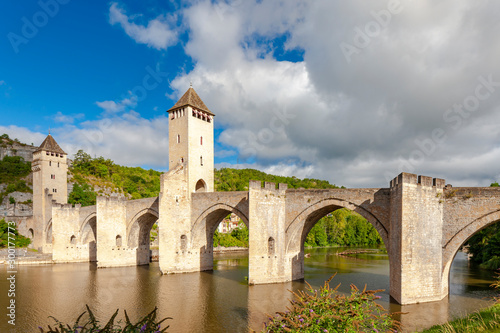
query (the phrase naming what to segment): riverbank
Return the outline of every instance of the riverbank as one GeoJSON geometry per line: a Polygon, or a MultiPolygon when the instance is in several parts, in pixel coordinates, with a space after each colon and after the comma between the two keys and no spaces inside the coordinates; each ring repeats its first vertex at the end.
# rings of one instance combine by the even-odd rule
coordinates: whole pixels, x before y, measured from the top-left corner
{"type": "Polygon", "coordinates": [[[437,325],[420,332],[425,333],[448,333],[475,332],[496,333],[500,332],[500,304],[496,304],[490,307],[473,313],[465,317],[456,319],[442,325],[437,325]]]}

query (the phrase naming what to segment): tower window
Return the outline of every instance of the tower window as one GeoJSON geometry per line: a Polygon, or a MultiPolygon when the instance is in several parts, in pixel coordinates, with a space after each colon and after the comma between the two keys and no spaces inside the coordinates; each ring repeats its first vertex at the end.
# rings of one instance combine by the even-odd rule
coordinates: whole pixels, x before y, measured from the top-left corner
{"type": "Polygon", "coordinates": [[[203,145],[203,138],[201,135],[200,140],[200,145],[203,145]]]}
{"type": "Polygon", "coordinates": [[[201,155],[200,158],[200,165],[203,166],[203,159],[201,155]]]}
{"type": "Polygon", "coordinates": [[[55,175],[53,173],[51,176],[51,179],[55,179],[55,175]]]}
{"type": "Polygon", "coordinates": [[[59,161],[57,166],[60,167],[60,164],[59,161]]]}
{"type": "Polygon", "coordinates": [[[180,135],[177,135],[177,143],[180,143],[180,135]]]}
{"type": "Polygon", "coordinates": [[[51,166],[51,161],[49,161],[49,166],[51,166]]]}

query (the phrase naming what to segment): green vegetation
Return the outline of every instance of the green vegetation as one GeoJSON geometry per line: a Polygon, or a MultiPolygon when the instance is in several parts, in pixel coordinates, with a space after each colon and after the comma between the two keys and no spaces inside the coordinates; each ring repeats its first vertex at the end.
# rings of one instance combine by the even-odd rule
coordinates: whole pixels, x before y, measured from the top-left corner
{"type": "Polygon", "coordinates": [[[23,158],[18,156],[5,156],[0,162],[0,183],[8,184],[6,190],[0,193],[0,204],[5,197],[11,193],[16,192],[21,192],[32,193],[31,189],[24,178],[30,174],[31,170],[31,162],[25,162],[23,158]]]}
{"type": "Polygon", "coordinates": [[[96,199],[97,195],[95,191],[93,190],[91,186],[85,183],[81,184],[75,183],[73,189],[68,198],[68,203],[73,204],[81,204],[82,207],[94,205],[96,204],[96,199]]]}
{"type": "Polygon", "coordinates": [[[294,300],[290,301],[291,305],[286,312],[278,312],[275,317],[270,318],[262,332],[299,332],[303,333],[330,332],[396,332],[400,327],[400,323],[394,319],[380,306],[374,300],[380,297],[375,295],[379,290],[360,290],[355,286],[351,284],[351,292],[349,296],[339,294],[337,290],[340,284],[335,288],[330,288],[329,283],[333,276],[319,290],[315,290],[308,284],[308,292],[293,293],[294,300]]]}
{"type": "Polygon", "coordinates": [[[76,184],[81,186],[76,188],[77,194],[75,194],[75,201],[81,200],[82,205],[92,202],[93,195],[104,194],[103,190],[96,194],[93,189],[95,185],[101,188],[107,188],[111,192],[117,192],[127,194],[133,199],[137,199],[158,196],[160,189],[160,178],[161,172],[151,170],[146,170],[139,167],[126,167],[118,165],[109,159],[105,159],[102,157],[93,158],[88,154],[80,149],[75,155],[72,168],[70,168],[70,172],[76,184]],[[89,187],[84,187],[86,183],[89,187]]]}
{"type": "Polygon", "coordinates": [[[25,162],[23,158],[19,156],[5,156],[0,162],[0,183],[13,183],[18,180],[29,175],[31,171],[31,162],[25,162]]]}
{"type": "MultiPolygon", "coordinates": [[[[500,223],[495,223],[481,230],[473,235],[467,242],[465,246],[471,255],[471,261],[480,265],[481,268],[486,269],[495,270],[500,268],[500,223]]],[[[496,182],[491,184],[491,187],[498,187],[498,183],[496,182]]]]}
{"type": "Polygon", "coordinates": [[[9,247],[9,231],[10,233],[10,240],[14,239],[14,244],[16,248],[27,247],[31,242],[31,240],[19,234],[15,225],[11,223],[6,222],[5,219],[0,219],[0,248],[5,248],[9,247]]]}
{"type": "Polygon", "coordinates": [[[330,184],[328,181],[313,179],[299,179],[295,177],[288,177],[271,175],[254,169],[239,169],[223,168],[215,171],[214,180],[216,191],[248,191],[249,181],[252,180],[259,180],[267,182],[282,183],[288,184],[288,188],[295,188],[293,189],[301,188],[310,189],[308,188],[322,189],[339,188],[338,186],[330,184]]]}
{"type": "Polygon", "coordinates": [[[214,234],[213,243],[214,247],[220,246],[225,247],[248,247],[249,237],[249,232],[246,226],[243,222],[240,222],[238,228],[231,231],[231,233],[220,233],[216,230],[214,234]]]}
{"type": "Polygon", "coordinates": [[[79,316],[73,325],[65,324],[59,321],[55,318],[51,316],[51,318],[56,322],[56,326],[53,329],[49,324],[47,330],[39,327],[41,333],[95,333],[93,332],[110,333],[159,333],[166,332],[169,327],[161,329],[161,324],[167,320],[172,319],[168,317],[158,321],[157,318],[157,308],[134,324],[130,320],[125,310],[124,312],[126,321],[123,329],[118,321],[115,325],[114,321],[119,311],[118,309],[103,327],[102,327],[88,306],[86,305],[87,310],[79,316]],[[88,318],[85,323],[80,322],[85,315],[88,314],[88,318]]]}
{"type": "Polygon", "coordinates": [[[365,219],[358,214],[346,209],[339,209],[319,220],[317,224],[312,228],[307,237],[305,243],[306,247],[346,246],[370,245],[371,246],[383,244],[380,236],[374,227],[365,219]]]}

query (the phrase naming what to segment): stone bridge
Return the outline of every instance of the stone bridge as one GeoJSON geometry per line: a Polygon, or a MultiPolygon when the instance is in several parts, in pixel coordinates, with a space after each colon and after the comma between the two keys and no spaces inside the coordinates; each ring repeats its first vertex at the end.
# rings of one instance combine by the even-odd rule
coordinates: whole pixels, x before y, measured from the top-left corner
{"type": "Polygon", "coordinates": [[[153,224],[158,220],[159,232],[159,265],[163,274],[194,272],[213,269],[213,235],[219,223],[230,213],[236,214],[249,228],[249,284],[277,283],[304,278],[304,241],[311,228],[323,217],[336,209],[345,208],[358,213],[369,221],[379,233],[387,248],[390,264],[390,294],[398,303],[407,304],[439,300],[448,295],[450,266],[457,251],[477,231],[500,220],[500,188],[452,188],[444,180],[404,173],[392,180],[389,188],[375,189],[354,189],[300,190],[290,189],[284,184],[265,183],[263,187],[260,181],[250,181],[248,192],[213,192],[189,193],[184,170],[181,166],[162,175],[160,197],[128,201],[110,198],[98,198],[96,206],[84,207],[65,205],[54,205],[52,210],[53,258],[56,262],[97,261],[98,267],[108,267],[149,264],[149,233],[153,224]]]}

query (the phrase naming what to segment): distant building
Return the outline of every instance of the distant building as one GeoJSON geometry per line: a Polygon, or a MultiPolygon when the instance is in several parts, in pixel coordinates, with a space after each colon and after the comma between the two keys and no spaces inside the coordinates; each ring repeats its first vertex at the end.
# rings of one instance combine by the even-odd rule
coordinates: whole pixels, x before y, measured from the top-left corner
{"type": "Polygon", "coordinates": [[[221,222],[216,230],[220,233],[229,233],[233,230],[239,228],[239,225],[241,221],[239,217],[236,214],[232,213],[221,222]]]}

